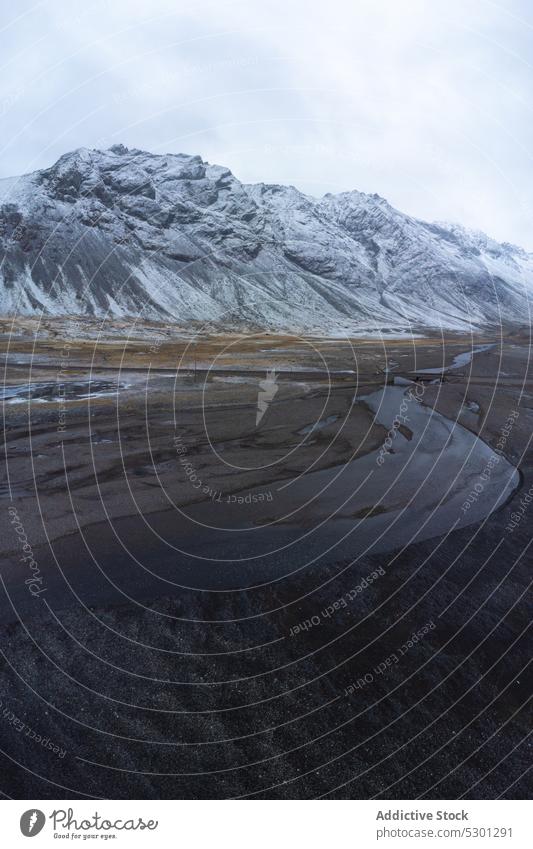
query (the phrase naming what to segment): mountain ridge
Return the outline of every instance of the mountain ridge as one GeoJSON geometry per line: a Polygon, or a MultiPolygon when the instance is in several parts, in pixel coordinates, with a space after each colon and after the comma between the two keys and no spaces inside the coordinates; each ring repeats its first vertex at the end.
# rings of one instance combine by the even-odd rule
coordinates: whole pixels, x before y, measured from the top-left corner
{"type": "Polygon", "coordinates": [[[0,313],[9,314],[85,315],[120,318],[133,316],[174,322],[209,321],[232,327],[247,325],[273,330],[331,333],[436,328],[462,331],[525,322],[529,314],[533,290],[533,254],[457,224],[425,222],[396,210],[385,198],[355,190],[314,198],[289,185],[240,182],[227,167],[206,163],[200,156],[185,154],[153,154],[115,144],[105,151],[81,148],[63,155],[49,168],[0,181],[0,313]]]}

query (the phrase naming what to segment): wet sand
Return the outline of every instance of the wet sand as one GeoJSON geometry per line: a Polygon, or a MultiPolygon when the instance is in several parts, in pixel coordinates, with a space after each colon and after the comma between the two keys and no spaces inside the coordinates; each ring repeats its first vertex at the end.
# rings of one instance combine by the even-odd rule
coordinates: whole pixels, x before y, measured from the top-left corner
{"type": "Polygon", "coordinates": [[[218,798],[251,794],[274,798],[309,798],[330,790],[337,799],[361,796],[457,798],[462,792],[489,799],[516,779],[513,793],[521,793],[527,676],[521,672],[527,653],[521,634],[528,615],[521,596],[529,580],[528,517],[511,533],[504,528],[533,480],[530,441],[533,428],[533,394],[527,338],[475,339],[475,347],[489,345],[454,370],[454,381],[409,383],[414,373],[451,366],[472,348],[472,340],[370,340],[314,340],[213,338],[192,356],[184,358],[188,373],[175,373],[186,343],[170,341],[150,352],[142,338],[124,346],[118,330],[112,340],[74,342],[68,357],[56,357],[66,344],[55,324],[32,353],[36,339],[21,334],[13,343],[19,362],[5,365],[7,400],[22,398],[21,385],[47,385],[45,392],[4,407],[7,458],[1,537],[4,589],[0,611],[3,638],[2,699],[63,744],[68,753],[63,762],[32,749],[33,776],[7,757],[28,763],[24,741],[7,726],[0,728],[6,753],[2,765],[11,778],[14,795],[218,798]],[[352,683],[380,665],[430,619],[436,624],[416,649],[351,698],[345,694],[352,683]],[[24,582],[28,573],[8,509],[16,510],[43,579],[44,592],[34,597],[24,582]],[[271,368],[284,373],[259,429],[255,425],[260,378],[271,368]],[[54,352],[64,396],[56,402],[49,368],[54,352]],[[338,601],[373,574],[377,575],[345,605],[338,601]],[[491,745],[453,772],[494,731],[491,745]],[[519,411],[502,445],[502,431],[512,410],[519,411]],[[96,381],[91,398],[82,397],[89,376],[96,381]],[[484,777],[515,746],[514,756],[484,777]],[[220,361],[229,342],[239,351],[220,361]],[[40,696],[53,706],[37,713],[40,696]]]}

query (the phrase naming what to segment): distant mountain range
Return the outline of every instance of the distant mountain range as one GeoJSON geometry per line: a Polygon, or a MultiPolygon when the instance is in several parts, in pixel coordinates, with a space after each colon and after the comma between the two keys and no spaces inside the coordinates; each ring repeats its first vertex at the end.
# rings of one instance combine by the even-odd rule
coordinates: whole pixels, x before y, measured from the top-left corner
{"type": "Polygon", "coordinates": [[[0,181],[0,313],[9,314],[81,315],[142,318],[181,322],[206,321],[228,327],[246,327],[336,334],[345,332],[439,328],[460,330],[528,323],[533,289],[533,254],[456,225],[423,222],[395,210],[384,198],[353,191],[313,199],[291,186],[241,183],[227,168],[206,163],[200,157],[181,154],[157,155],[116,145],[105,151],[82,149],[63,155],[52,168],[0,181]]]}

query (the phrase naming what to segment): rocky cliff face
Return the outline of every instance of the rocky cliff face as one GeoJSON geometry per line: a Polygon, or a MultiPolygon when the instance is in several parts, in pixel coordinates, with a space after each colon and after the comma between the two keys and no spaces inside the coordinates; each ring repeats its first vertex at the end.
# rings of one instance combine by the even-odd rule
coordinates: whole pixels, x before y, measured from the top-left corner
{"type": "Polygon", "coordinates": [[[437,328],[456,329],[528,322],[533,288],[533,254],[450,224],[428,224],[400,213],[379,196],[350,192],[314,199],[289,186],[240,183],[227,168],[208,164],[198,156],[151,154],[117,145],[105,151],[81,149],[64,155],[52,168],[0,182],[0,312],[125,316],[178,321],[213,321],[230,326],[249,325],[272,329],[337,333],[360,330],[437,328]]]}

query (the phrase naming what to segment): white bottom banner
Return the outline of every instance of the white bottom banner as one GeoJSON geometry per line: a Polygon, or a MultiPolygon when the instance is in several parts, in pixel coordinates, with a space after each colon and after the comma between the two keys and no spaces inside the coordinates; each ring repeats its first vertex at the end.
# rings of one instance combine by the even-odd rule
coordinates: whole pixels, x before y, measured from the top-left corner
{"type": "Polygon", "coordinates": [[[266,849],[300,846],[304,849],[330,849],[335,846],[363,849],[370,846],[436,847],[492,846],[520,848],[533,846],[530,823],[531,813],[528,801],[407,801],[172,801],[152,800],[100,801],[10,801],[1,803],[2,842],[5,847],[28,845],[28,839],[36,838],[35,847],[71,843],[128,847],[146,846],[163,847],[185,846],[200,849],[266,849]]]}

